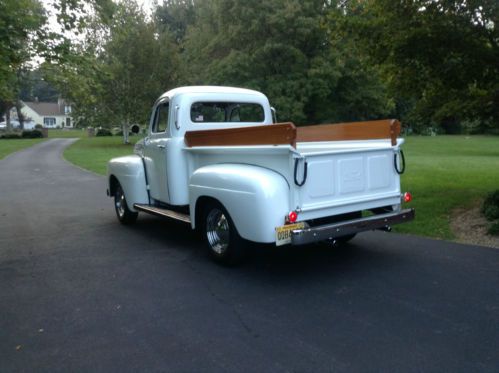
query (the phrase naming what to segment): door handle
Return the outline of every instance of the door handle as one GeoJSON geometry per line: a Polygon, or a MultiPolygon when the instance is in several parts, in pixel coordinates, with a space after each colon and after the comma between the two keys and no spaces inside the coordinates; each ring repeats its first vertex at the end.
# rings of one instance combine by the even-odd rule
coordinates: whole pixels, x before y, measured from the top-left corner
{"type": "Polygon", "coordinates": [[[157,147],[161,149],[165,149],[165,145],[157,145],[157,147]]]}

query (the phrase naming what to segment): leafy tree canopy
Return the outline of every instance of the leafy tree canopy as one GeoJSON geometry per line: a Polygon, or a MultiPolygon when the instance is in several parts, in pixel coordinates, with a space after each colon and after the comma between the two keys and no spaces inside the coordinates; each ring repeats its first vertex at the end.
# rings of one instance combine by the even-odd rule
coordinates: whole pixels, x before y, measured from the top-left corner
{"type": "Polygon", "coordinates": [[[420,125],[427,125],[433,122],[444,126],[449,130],[455,129],[458,122],[463,119],[480,119],[484,126],[499,126],[499,32],[497,27],[499,19],[499,3],[495,0],[471,0],[466,2],[425,0],[353,0],[346,6],[342,25],[366,51],[371,65],[380,65],[393,96],[398,98],[400,102],[411,103],[405,113],[408,121],[420,125]]]}
{"type": "Polygon", "coordinates": [[[418,132],[435,125],[449,132],[458,131],[463,123],[474,131],[486,131],[499,128],[499,37],[498,33],[499,3],[495,0],[471,0],[464,2],[445,0],[281,0],[255,1],[231,0],[167,0],[153,6],[152,14],[146,14],[135,1],[91,0],[52,0],[61,32],[46,27],[46,15],[38,0],[2,0],[0,4],[0,103],[2,110],[22,97],[33,96],[35,87],[27,83],[33,76],[29,62],[35,54],[46,60],[40,68],[44,78],[74,102],[75,116],[80,125],[109,126],[136,123],[146,123],[151,105],[159,94],[175,86],[191,84],[231,85],[257,89],[267,94],[278,112],[278,121],[290,120],[300,124],[397,117],[418,132]]]}
{"type": "Polygon", "coordinates": [[[375,117],[385,112],[386,106],[379,98],[383,97],[383,89],[376,91],[372,86],[379,86],[375,75],[370,75],[362,68],[356,55],[343,44],[332,45],[328,35],[329,28],[325,24],[330,6],[323,1],[276,0],[263,2],[249,2],[241,0],[217,0],[197,4],[197,16],[195,25],[190,28],[186,37],[184,60],[188,70],[184,80],[192,84],[220,84],[250,87],[265,92],[277,108],[279,120],[292,120],[298,123],[306,123],[316,121],[347,120],[354,116],[359,119],[375,117]],[[353,116],[352,107],[360,102],[361,106],[353,116]]]}
{"type": "Polygon", "coordinates": [[[0,6],[0,100],[5,101],[15,101],[19,92],[18,81],[18,75],[23,67],[39,52],[43,35],[40,29],[46,20],[44,9],[38,0],[1,0],[0,6]]]}

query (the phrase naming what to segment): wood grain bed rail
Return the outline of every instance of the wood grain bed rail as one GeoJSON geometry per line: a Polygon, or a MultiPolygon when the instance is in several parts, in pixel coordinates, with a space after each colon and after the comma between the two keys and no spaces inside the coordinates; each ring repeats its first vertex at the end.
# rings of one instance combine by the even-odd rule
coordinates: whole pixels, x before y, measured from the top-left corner
{"type": "Polygon", "coordinates": [[[297,142],[331,141],[352,140],[387,139],[391,139],[392,146],[396,145],[396,141],[401,131],[401,126],[399,121],[394,119],[388,119],[386,120],[381,120],[357,122],[303,126],[297,128],[297,142]]]}
{"type": "Polygon", "coordinates": [[[211,130],[187,131],[185,135],[185,144],[190,147],[201,146],[225,146],[248,145],[284,145],[288,144],[294,147],[296,146],[296,128],[292,122],[269,125],[244,127],[211,130]]]}
{"type": "Polygon", "coordinates": [[[290,145],[296,148],[296,142],[336,141],[353,140],[390,139],[393,147],[395,145],[401,130],[401,123],[395,119],[382,120],[303,126],[297,128],[294,124],[290,122],[268,125],[221,129],[192,131],[187,131],[185,135],[185,142],[188,147],[209,146],[265,145],[290,145]]]}

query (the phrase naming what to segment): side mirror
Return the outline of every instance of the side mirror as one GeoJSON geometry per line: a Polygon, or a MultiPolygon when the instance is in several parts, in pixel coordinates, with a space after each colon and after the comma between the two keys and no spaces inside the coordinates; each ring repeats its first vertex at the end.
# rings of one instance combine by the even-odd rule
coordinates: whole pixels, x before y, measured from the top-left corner
{"type": "Polygon", "coordinates": [[[269,108],[271,109],[272,115],[273,123],[277,123],[277,118],[276,109],[273,107],[269,108]]]}

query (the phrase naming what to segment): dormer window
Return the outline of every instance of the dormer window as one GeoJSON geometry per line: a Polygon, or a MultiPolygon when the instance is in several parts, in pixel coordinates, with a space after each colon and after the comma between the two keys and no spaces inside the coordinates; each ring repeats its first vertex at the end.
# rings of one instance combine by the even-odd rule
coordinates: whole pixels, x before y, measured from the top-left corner
{"type": "Polygon", "coordinates": [[[71,113],[71,106],[69,105],[65,105],[65,109],[64,111],[66,115],[71,113]]]}

